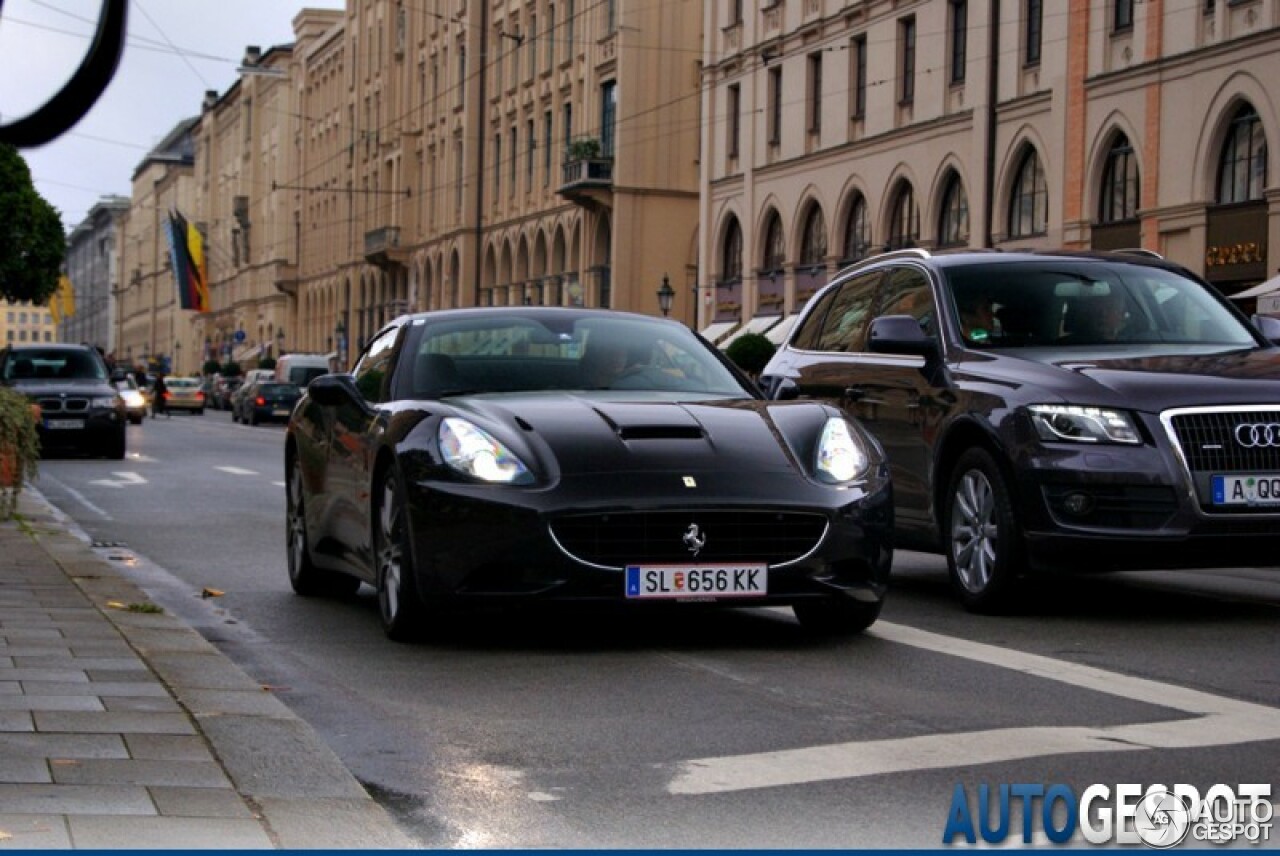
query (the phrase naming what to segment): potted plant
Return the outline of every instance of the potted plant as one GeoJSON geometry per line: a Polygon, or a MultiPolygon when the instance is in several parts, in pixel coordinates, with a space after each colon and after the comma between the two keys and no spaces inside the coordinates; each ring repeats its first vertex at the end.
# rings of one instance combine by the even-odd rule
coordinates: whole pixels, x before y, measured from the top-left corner
{"type": "Polygon", "coordinates": [[[40,417],[40,408],[21,393],[9,387],[0,386],[0,520],[8,520],[15,510],[18,496],[26,480],[35,477],[40,456],[40,444],[37,426],[40,417]]]}
{"type": "Polygon", "coordinates": [[[569,143],[567,150],[567,161],[591,160],[599,157],[601,152],[600,142],[593,138],[580,138],[569,143]]]}
{"type": "Polygon", "coordinates": [[[750,332],[737,337],[726,349],[726,356],[753,379],[757,379],[775,352],[776,347],[764,334],[750,332]]]}

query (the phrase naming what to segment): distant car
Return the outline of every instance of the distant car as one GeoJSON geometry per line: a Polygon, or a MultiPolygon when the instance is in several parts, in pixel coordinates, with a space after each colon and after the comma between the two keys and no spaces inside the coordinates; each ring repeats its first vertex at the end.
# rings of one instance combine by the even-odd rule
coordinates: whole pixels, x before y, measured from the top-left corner
{"type": "Polygon", "coordinates": [[[124,402],[129,421],[134,424],[141,424],[149,407],[149,401],[147,397],[139,387],[132,375],[125,373],[114,374],[111,381],[124,402]]]}
{"type": "Polygon", "coordinates": [[[171,377],[164,379],[167,390],[164,408],[170,411],[184,411],[198,415],[203,414],[205,407],[205,399],[200,380],[196,378],[186,377],[171,377]]]}
{"type": "Polygon", "coordinates": [[[87,346],[67,344],[7,346],[0,354],[0,382],[22,392],[41,407],[40,437],[43,450],[61,449],[80,452],[87,451],[112,459],[121,459],[125,457],[127,417],[125,402],[110,382],[108,368],[97,350],[87,346]]]}
{"type": "Polygon", "coordinates": [[[236,376],[226,377],[219,376],[214,383],[214,390],[208,405],[215,409],[222,410],[231,410],[231,398],[233,394],[243,383],[242,379],[236,376]]]}
{"type": "Polygon", "coordinates": [[[441,311],[400,317],[372,337],[351,374],[327,374],[311,381],[290,422],[285,447],[288,571],[298,594],[351,592],[362,580],[376,587],[384,632],[397,641],[418,635],[444,610],[475,604],[549,603],[619,604],[642,610],[664,603],[682,608],[787,605],[806,629],[816,633],[857,633],[874,623],[880,611],[892,562],[891,490],[883,453],[868,433],[825,402],[765,402],[755,387],[706,341],[675,321],[601,310],[507,307],[441,311]]]}
{"type": "Polygon", "coordinates": [[[231,411],[233,420],[238,422],[238,416],[240,409],[240,405],[244,395],[247,394],[252,383],[242,379],[240,383],[232,388],[226,398],[227,402],[227,409],[231,411]]]}
{"type": "Polygon", "coordinates": [[[287,422],[294,406],[302,394],[301,388],[295,384],[270,381],[259,381],[246,385],[244,394],[239,399],[238,410],[233,413],[233,420],[256,426],[261,422],[287,422]]]}

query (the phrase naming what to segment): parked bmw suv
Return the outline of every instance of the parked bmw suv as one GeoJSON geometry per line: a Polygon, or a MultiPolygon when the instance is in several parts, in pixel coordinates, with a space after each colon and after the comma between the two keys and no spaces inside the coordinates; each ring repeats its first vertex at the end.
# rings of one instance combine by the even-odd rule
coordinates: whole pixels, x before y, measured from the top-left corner
{"type": "Polygon", "coordinates": [[[830,398],[872,431],[888,453],[895,494],[897,546],[946,554],[952,585],[967,608],[985,612],[1009,605],[1020,579],[1030,574],[1176,567],[1275,566],[1280,552],[1280,354],[1269,338],[1280,338],[1274,318],[1256,318],[1257,328],[1215,290],[1184,269],[1141,251],[1087,254],[903,251],[876,257],[843,271],[810,301],[792,334],[765,369],[761,381],[773,398],[830,398]]]}
{"type": "Polygon", "coordinates": [[[100,354],[92,347],[69,344],[14,345],[0,352],[0,381],[22,392],[41,407],[40,437],[42,450],[59,449],[120,459],[125,457],[127,415],[124,401],[110,382],[108,369],[100,354]]]}

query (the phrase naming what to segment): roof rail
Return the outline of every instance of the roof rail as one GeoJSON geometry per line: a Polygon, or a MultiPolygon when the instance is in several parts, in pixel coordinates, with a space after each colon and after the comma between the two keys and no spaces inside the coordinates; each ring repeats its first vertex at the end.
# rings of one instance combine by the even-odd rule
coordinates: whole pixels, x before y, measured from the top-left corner
{"type": "Polygon", "coordinates": [[[1124,254],[1136,255],[1163,260],[1164,256],[1157,252],[1149,249],[1138,247],[1132,248],[1122,248],[1111,251],[1114,252],[1124,254]]]}
{"type": "Polygon", "coordinates": [[[909,247],[884,252],[863,258],[850,263],[839,269],[838,273],[854,270],[870,264],[897,258],[909,258],[928,259],[933,256],[927,249],[919,247],[909,247]]]}

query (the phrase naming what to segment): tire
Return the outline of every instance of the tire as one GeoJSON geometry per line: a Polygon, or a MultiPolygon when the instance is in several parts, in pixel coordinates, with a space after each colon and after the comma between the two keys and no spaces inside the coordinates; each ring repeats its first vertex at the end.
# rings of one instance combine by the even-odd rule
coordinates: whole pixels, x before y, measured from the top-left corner
{"type": "Polygon", "coordinates": [[[203,416],[204,412],[204,408],[201,408],[194,411],[195,415],[199,416],[203,416]]]}
{"type": "Polygon", "coordinates": [[[259,418],[256,409],[251,411],[249,416],[246,422],[252,426],[257,426],[259,422],[259,418]]]}
{"type": "Polygon", "coordinates": [[[286,495],[286,527],[287,565],[290,584],[296,594],[303,596],[345,596],[354,594],[359,585],[359,580],[350,576],[321,569],[316,566],[309,552],[306,524],[301,465],[295,460],[291,468],[286,495]]]}
{"type": "Polygon", "coordinates": [[[805,631],[816,636],[850,636],[858,634],[870,627],[877,619],[881,611],[883,601],[868,603],[841,596],[796,602],[792,608],[797,619],[805,631]]]}
{"type": "Polygon", "coordinates": [[[104,445],[103,452],[104,457],[115,460],[121,460],[125,458],[126,452],[126,432],[123,424],[121,428],[114,437],[110,438],[104,445]]]}
{"type": "Polygon", "coordinates": [[[423,637],[428,613],[418,591],[409,540],[406,504],[403,487],[395,470],[389,470],[383,477],[378,494],[380,498],[374,514],[373,538],[379,611],[384,631],[388,638],[398,642],[414,641],[423,637]]]}
{"type": "Polygon", "coordinates": [[[993,613],[1004,611],[1010,606],[1018,583],[1026,568],[1022,531],[1007,483],[994,457],[983,448],[974,447],[960,456],[951,475],[942,507],[946,554],[952,587],[965,607],[972,612],[993,613]]]}
{"type": "Polygon", "coordinates": [[[130,414],[128,418],[131,424],[136,425],[141,425],[143,421],[145,414],[138,413],[140,414],[130,414]]]}

